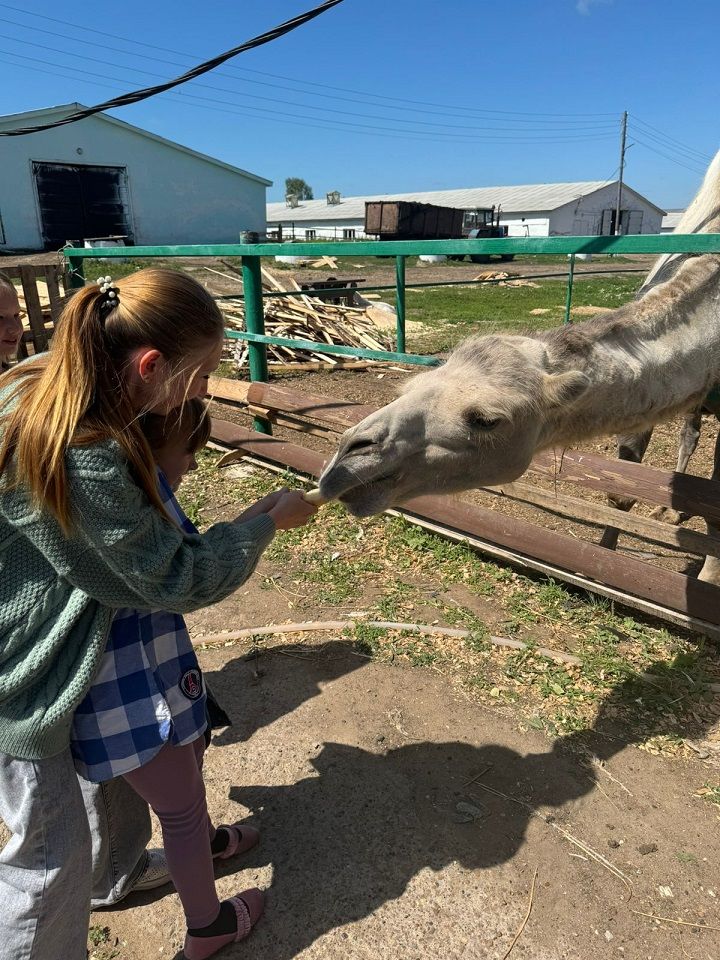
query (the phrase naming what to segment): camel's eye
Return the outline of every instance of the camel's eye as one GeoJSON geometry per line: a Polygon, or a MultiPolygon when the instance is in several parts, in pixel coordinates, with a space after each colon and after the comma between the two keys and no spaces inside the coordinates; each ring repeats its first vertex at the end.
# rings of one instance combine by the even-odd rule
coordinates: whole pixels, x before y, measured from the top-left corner
{"type": "Polygon", "coordinates": [[[471,428],[485,432],[489,432],[495,429],[500,422],[500,418],[487,418],[479,411],[471,409],[465,412],[465,422],[471,428]]]}

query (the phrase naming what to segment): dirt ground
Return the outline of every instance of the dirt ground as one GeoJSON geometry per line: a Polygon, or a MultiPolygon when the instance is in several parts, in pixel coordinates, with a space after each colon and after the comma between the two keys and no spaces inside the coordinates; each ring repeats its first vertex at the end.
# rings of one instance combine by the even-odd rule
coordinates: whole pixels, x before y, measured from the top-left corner
{"type": "MultiPolygon", "coordinates": [[[[511,955],[528,960],[590,960],[615,956],[635,960],[711,960],[720,950],[718,863],[720,844],[717,812],[692,796],[701,772],[688,763],[662,761],[635,750],[609,732],[552,743],[533,730],[470,702],[433,671],[372,664],[324,636],[262,655],[258,679],[243,647],[203,651],[200,659],[208,681],[234,720],[208,753],[206,771],[210,809],[219,822],[246,818],[263,831],[260,847],[219,870],[221,896],[255,884],[267,889],[267,912],[249,942],[226,950],[221,956],[289,960],[293,958],[501,960],[506,954],[530,906],[530,917],[511,955]],[[642,913],[674,919],[691,925],[655,921],[642,913]]],[[[122,910],[95,912],[92,924],[106,927],[118,960],[149,960],[173,955],[181,945],[182,921],[177,895],[166,890],[127,902],[122,910]]]]}
{"type": "MultiPolygon", "coordinates": [[[[644,732],[617,723],[623,683],[605,696],[591,729],[555,739],[536,729],[522,690],[517,704],[481,702],[433,664],[423,667],[373,661],[341,632],[267,639],[255,658],[250,642],[215,641],[198,652],[205,677],[232,719],[232,726],[216,735],[206,766],[210,810],[219,823],[247,818],[263,831],[261,845],[236,863],[224,864],[218,875],[221,896],[255,884],[267,890],[267,912],[249,942],[224,951],[229,958],[386,960],[505,960],[530,908],[529,918],[509,956],[531,960],[594,960],[613,956],[641,960],[716,960],[720,953],[719,808],[700,797],[704,785],[717,779],[713,758],[688,751],[674,757],[637,749],[644,732]]],[[[264,557],[252,581],[221,604],[187,617],[191,632],[200,642],[210,634],[289,620],[342,619],[364,607],[376,590],[370,573],[359,598],[344,603],[322,601],[310,581],[297,582],[295,565],[264,557]]],[[[178,957],[183,934],[181,909],[175,893],[165,890],[92,915],[95,929],[107,928],[108,959],[147,960],[161,956],[178,957]]],[[[504,629],[498,588],[492,596],[453,586],[449,601],[469,606],[493,633],[504,629]]],[[[204,524],[231,517],[238,507],[231,488],[219,479],[216,492],[201,510],[204,524]]],[[[362,381],[347,374],[321,375],[305,389],[316,390],[329,377],[343,377],[345,397],[364,399],[362,381]]],[[[433,610],[421,600],[406,616],[432,623],[433,610]]],[[[320,552],[336,548],[321,528],[314,534],[320,552]]],[[[426,602],[437,583],[427,577],[424,591],[426,602]]]]}

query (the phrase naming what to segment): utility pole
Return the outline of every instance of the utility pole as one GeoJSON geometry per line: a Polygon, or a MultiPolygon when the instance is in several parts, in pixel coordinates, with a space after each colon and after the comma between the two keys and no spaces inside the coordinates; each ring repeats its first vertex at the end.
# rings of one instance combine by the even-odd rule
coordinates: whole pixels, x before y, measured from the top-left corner
{"type": "Polygon", "coordinates": [[[621,213],[622,193],[626,146],[627,121],[628,113],[624,110],[621,123],[621,140],[620,151],[619,174],[617,193],[616,210],[615,231],[615,235],[621,235],[621,213]]]}

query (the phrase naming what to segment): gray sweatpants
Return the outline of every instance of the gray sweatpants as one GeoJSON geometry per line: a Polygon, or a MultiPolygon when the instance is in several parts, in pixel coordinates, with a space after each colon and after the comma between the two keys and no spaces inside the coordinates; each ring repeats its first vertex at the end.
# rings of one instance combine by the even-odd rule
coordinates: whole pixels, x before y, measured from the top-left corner
{"type": "Polygon", "coordinates": [[[90,908],[115,903],[129,891],[146,863],[145,850],[151,832],[148,806],[121,778],[97,786],[77,777],[68,749],[57,756],[39,761],[25,761],[0,754],[0,816],[12,834],[0,857],[0,960],[85,960],[90,908]]]}

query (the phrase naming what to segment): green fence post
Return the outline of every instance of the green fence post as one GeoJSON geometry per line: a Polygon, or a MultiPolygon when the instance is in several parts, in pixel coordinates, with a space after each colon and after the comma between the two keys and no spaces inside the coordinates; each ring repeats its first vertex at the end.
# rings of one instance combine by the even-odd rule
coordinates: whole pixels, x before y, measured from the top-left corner
{"type": "MultiPolygon", "coordinates": [[[[248,332],[261,335],[265,335],[262,289],[261,262],[259,257],[244,255],[242,259],[243,290],[245,311],[245,324],[248,332]]],[[[268,378],[266,344],[249,341],[248,346],[250,380],[267,382],[268,378]]],[[[263,417],[254,417],[254,427],[256,431],[267,434],[272,432],[270,422],[263,417]]]]}
{"type": "Polygon", "coordinates": [[[405,326],[405,256],[400,255],[396,257],[396,312],[397,316],[396,327],[396,351],[399,353],[404,353],[406,349],[405,326]]]}
{"type": "Polygon", "coordinates": [[[569,266],[567,284],[565,314],[564,323],[571,323],[571,309],[575,260],[575,254],[570,254],[569,259],[569,266]]]}
{"type": "Polygon", "coordinates": [[[70,255],[66,255],[68,263],[68,270],[67,275],[69,279],[70,288],[81,288],[85,285],[84,270],[83,258],[76,258],[70,255]]]}

